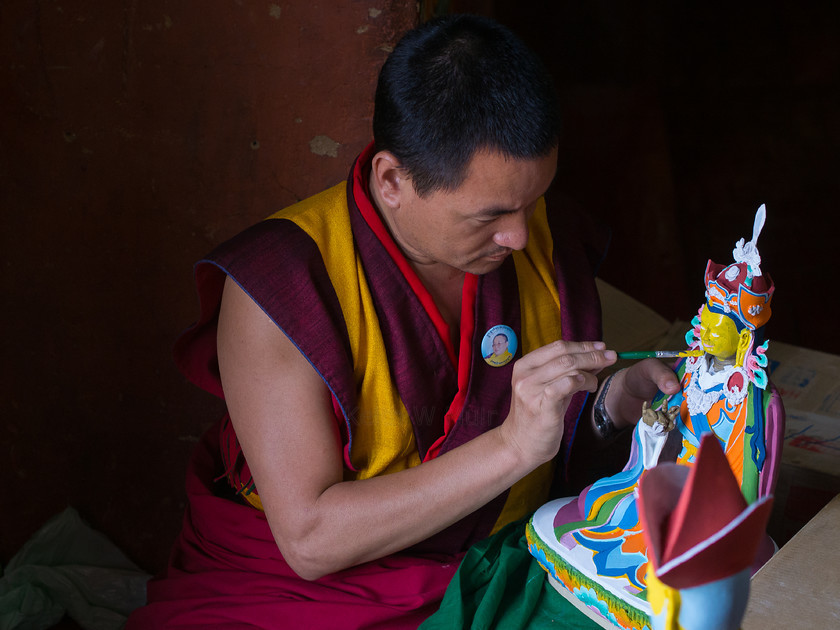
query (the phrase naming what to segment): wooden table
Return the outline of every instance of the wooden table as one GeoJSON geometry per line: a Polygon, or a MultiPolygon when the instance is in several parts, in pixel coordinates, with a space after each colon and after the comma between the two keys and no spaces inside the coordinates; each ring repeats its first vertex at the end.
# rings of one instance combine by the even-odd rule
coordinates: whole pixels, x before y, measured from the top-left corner
{"type": "Polygon", "coordinates": [[[743,630],[796,629],[820,630],[840,627],[840,495],[837,495],[782,548],[752,579],[749,604],[742,626],[743,630]]]}

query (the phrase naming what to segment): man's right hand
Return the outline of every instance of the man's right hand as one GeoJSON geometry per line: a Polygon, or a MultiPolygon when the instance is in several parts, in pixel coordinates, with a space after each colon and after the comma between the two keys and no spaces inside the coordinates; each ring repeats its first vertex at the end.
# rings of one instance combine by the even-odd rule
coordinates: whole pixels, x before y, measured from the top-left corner
{"type": "Polygon", "coordinates": [[[513,369],[510,413],[499,430],[513,450],[524,460],[535,467],[553,458],[559,450],[564,430],[564,418],[572,396],[581,391],[596,392],[598,385],[597,373],[616,362],[617,358],[615,351],[607,350],[604,342],[582,342],[556,341],[529,353],[517,361],[513,369]]]}

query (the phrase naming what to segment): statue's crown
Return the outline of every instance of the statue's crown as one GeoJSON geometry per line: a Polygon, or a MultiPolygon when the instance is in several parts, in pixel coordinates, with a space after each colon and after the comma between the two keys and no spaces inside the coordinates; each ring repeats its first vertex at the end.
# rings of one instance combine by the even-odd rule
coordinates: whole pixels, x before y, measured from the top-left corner
{"type": "Polygon", "coordinates": [[[774,289],[772,279],[760,270],[761,259],[757,247],[757,240],[765,219],[765,207],[762,203],[756,214],[752,240],[745,244],[741,238],[733,251],[734,263],[725,266],[709,260],[705,273],[706,298],[708,307],[714,311],[730,314],[751,330],[762,327],[769,319],[771,315],[770,305],[774,289]]]}

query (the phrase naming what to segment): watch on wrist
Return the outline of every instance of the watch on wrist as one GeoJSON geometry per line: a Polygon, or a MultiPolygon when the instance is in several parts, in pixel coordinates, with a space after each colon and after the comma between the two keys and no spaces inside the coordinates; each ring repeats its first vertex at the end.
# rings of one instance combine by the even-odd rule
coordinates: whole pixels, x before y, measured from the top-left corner
{"type": "Polygon", "coordinates": [[[618,430],[606,411],[606,399],[614,374],[606,379],[593,406],[593,417],[595,426],[602,440],[611,440],[624,431],[618,430]]]}

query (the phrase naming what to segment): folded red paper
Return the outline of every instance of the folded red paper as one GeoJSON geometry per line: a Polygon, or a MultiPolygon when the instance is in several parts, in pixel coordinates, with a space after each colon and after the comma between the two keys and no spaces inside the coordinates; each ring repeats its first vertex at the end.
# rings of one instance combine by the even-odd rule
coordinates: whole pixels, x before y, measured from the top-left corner
{"type": "Polygon", "coordinates": [[[766,536],[765,529],[772,506],[772,497],[764,497],[749,506],[741,492],[718,440],[711,433],[703,436],[694,467],[668,463],[659,465],[645,474],[639,484],[641,524],[648,540],[649,557],[658,578],[672,588],[682,589],[709,583],[735,574],[751,566],[759,546],[766,536]]]}

